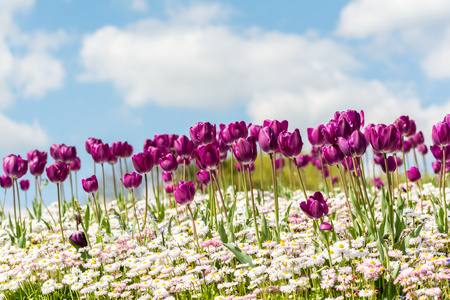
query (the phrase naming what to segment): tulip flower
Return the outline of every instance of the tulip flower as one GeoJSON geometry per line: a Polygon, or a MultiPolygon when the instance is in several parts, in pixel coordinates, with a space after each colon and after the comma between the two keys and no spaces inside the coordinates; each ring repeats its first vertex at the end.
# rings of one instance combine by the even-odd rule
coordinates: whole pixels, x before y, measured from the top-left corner
{"type": "Polygon", "coordinates": [[[43,151],[44,152],[41,152],[37,150],[32,150],[27,153],[27,160],[30,161],[36,158],[39,160],[47,161],[47,152],[43,151]]]}
{"type": "Polygon", "coordinates": [[[420,180],[421,176],[421,174],[418,168],[414,166],[407,170],[406,173],[407,177],[409,181],[414,182],[420,180]]]}
{"type": "Polygon", "coordinates": [[[281,122],[277,120],[264,120],[263,125],[263,127],[270,127],[273,131],[276,137],[283,131],[287,131],[288,129],[288,121],[286,120],[281,121],[281,122]]]}
{"type": "Polygon", "coordinates": [[[214,126],[208,122],[199,122],[194,125],[194,126],[190,128],[190,136],[192,141],[197,145],[206,145],[211,143],[215,141],[216,139],[216,128],[215,124],[214,126]]]}
{"type": "Polygon", "coordinates": [[[170,146],[169,136],[166,134],[155,134],[154,137],[154,142],[156,147],[161,148],[169,148],[170,146]]]}
{"type": "MultiPolygon", "coordinates": [[[[388,158],[387,156],[387,166],[388,172],[392,173],[393,172],[395,171],[397,167],[397,163],[394,157],[393,156],[389,156],[388,158]]],[[[380,164],[381,168],[384,173],[386,173],[386,161],[384,158],[380,164]]]]}
{"type": "Polygon", "coordinates": [[[382,178],[377,177],[374,179],[372,179],[373,185],[376,186],[377,189],[381,189],[385,184],[384,183],[381,179],[382,178]]]}
{"type": "Polygon", "coordinates": [[[337,144],[338,139],[337,132],[337,126],[333,119],[331,121],[322,128],[322,134],[324,137],[326,141],[323,145],[326,145],[337,144]]]}
{"type": "Polygon", "coordinates": [[[250,135],[254,137],[255,139],[255,140],[259,141],[259,133],[262,128],[261,126],[257,125],[253,125],[249,128],[250,134],[250,135]]]}
{"type": "Polygon", "coordinates": [[[197,165],[200,169],[209,171],[217,168],[219,164],[220,160],[220,154],[219,149],[212,144],[207,144],[209,145],[203,145],[199,146],[195,152],[195,154],[197,165]]]}
{"type": "Polygon", "coordinates": [[[396,151],[401,140],[401,135],[395,126],[391,124],[387,126],[383,124],[378,124],[372,128],[370,136],[371,139],[370,142],[374,150],[383,153],[391,153],[396,151]]]}
{"type": "Polygon", "coordinates": [[[175,156],[171,154],[167,154],[166,156],[162,157],[159,159],[159,163],[162,169],[168,172],[172,172],[176,170],[178,166],[178,164],[175,156]]]}
{"type": "Polygon", "coordinates": [[[61,147],[65,147],[65,144],[57,145],[59,144],[53,144],[50,148],[50,154],[56,161],[60,161],[60,163],[63,159],[61,152],[61,147]]]}
{"type": "Polygon", "coordinates": [[[327,199],[324,199],[323,195],[319,192],[315,192],[314,194],[310,196],[307,200],[300,203],[300,207],[301,209],[309,218],[316,219],[322,218],[328,214],[328,208],[327,199]]]}
{"type": "Polygon", "coordinates": [[[81,167],[81,161],[79,157],[76,157],[74,161],[70,163],[70,170],[74,171],[75,172],[79,171],[81,167]]]}
{"type": "Polygon", "coordinates": [[[164,188],[166,193],[169,194],[169,195],[174,193],[174,187],[172,183],[168,184],[166,184],[164,188]]]}
{"type": "MultiPolygon", "coordinates": [[[[211,181],[210,174],[208,171],[205,170],[201,170],[196,173],[196,176],[199,181],[200,182],[205,185],[209,185],[211,181]]],[[[214,170],[213,172],[215,172],[214,170]]]]}
{"type": "Polygon", "coordinates": [[[94,144],[102,144],[102,140],[101,139],[91,138],[93,137],[89,138],[85,141],[85,148],[88,153],[91,154],[91,149],[94,144]]]}
{"type": "Polygon", "coordinates": [[[320,125],[316,128],[308,128],[307,131],[308,139],[312,146],[314,146],[318,147],[324,145],[326,142],[326,140],[322,132],[325,128],[325,126],[324,125],[320,125]]]}
{"type": "Polygon", "coordinates": [[[139,174],[135,172],[130,173],[132,174],[126,173],[124,176],[122,180],[125,187],[125,188],[130,189],[135,189],[139,187],[141,185],[143,177],[139,174]]]}
{"type": "Polygon", "coordinates": [[[98,143],[99,144],[94,144],[91,148],[91,154],[95,162],[97,163],[104,164],[102,163],[108,162],[109,154],[109,146],[108,144],[98,143]]]}
{"type": "Polygon", "coordinates": [[[306,155],[299,155],[299,156],[295,158],[294,163],[297,167],[298,168],[303,168],[307,166],[310,162],[310,156],[306,155]]]}
{"type": "Polygon", "coordinates": [[[154,165],[153,156],[152,158],[152,153],[151,153],[147,151],[145,152],[141,152],[136,154],[132,156],[132,162],[134,166],[135,169],[138,173],[145,174],[151,171],[154,165]]]}
{"type": "Polygon", "coordinates": [[[19,182],[21,190],[26,191],[29,189],[30,184],[29,180],[24,180],[26,179],[22,180],[19,182]]]}
{"type": "Polygon", "coordinates": [[[179,181],[177,186],[175,189],[174,193],[174,197],[178,204],[182,205],[189,204],[194,199],[195,193],[195,186],[193,182],[191,181],[187,182],[183,181],[179,181]]]}
{"type": "Polygon", "coordinates": [[[340,149],[337,145],[330,145],[328,146],[322,146],[321,151],[322,149],[322,157],[323,159],[328,165],[333,166],[337,165],[342,162],[343,158],[344,160],[344,155],[340,149]]]}
{"type": "Polygon", "coordinates": [[[44,156],[33,156],[29,162],[29,169],[31,174],[36,177],[40,176],[44,172],[47,161],[46,154],[44,158],[44,156]]]}
{"type": "Polygon", "coordinates": [[[5,174],[3,174],[0,178],[0,186],[5,189],[7,189],[11,187],[13,183],[11,177],[10,177],[5,174]]]}
{"type": "Polygon", "coordinates": [[[450,125],[446,122],[438,122],[437,124],[433,125],[432,132],[432,138],[433,142],[435,145],[440,147],[445,146],[450,144],[450,125]]]}
{"type": "Polygon", "coordinates": [[[163,182],[172,182],[173,178],[173,177],[171,172],[162,172],[161,175],[163,182]]]}
{"type": "Polygon", "coordinates": [[[281,132],[278,136],[278,146],[282,154],[286,157],[291,159],[297,157],[301,152],[303,144],[299,130],[300,129],[296,129],[291,133],[290,133],[286,131],[281,132]]]}
{"type": "Polygon", "coordinates": [[[3,169],[4,173],[13,179],[17,179],[20,178],[26,174],[28,167],[28,161],[23,159],[19,156],[13,155],[15,154],[10,154],[3,159],[3,169]]]}
{"type": "Polygon", "coordinates": [[[186,136],[184,135],[180,135],[173,143],[173,145],[175,150],[180,157],[186,158],[191,156],[195,148],[195,146],[193,142],[186,136]]]}
{"type": "Polygon", "coordinates": [[[428,153],[428,149],[426,145],[424,144],[422,144],[417,147],[417,148],[419,152],[423,155],[427,154],[428,153]]]}
{"type": "Polygon", "coordinates": [[[258,141],[261,149],[265,152],[271,154],[275,152],[278,148],[278,137],[272,129],[271,127],[266,126],[261,129],[258,136],[258,141]]]}
{"type": "Polygon", "coordinates": [[[144,141],[143,150],[143,151],[147,151],[149,147],[156,147],[156,143],[152,140],[151,139],[147,139],[144,141]]]}
{"type": "Polygon", "coordinates": [[[233,152],[238,162],[242,164],[247,165],[254,162],[256,160],[257,154],[257,149],[256,144],[254,138],[251,136],[245,139],[244,138],[240,138],[233,143],[233,152]]]}
{"type": "Polygon", "coordinates": [[[69,238],[70,242],[77,248],[83,248],[88,246],[88,243],[84,232],[82,231],[79,231],[72,233],[69,238]]]}
{"type": "Polygon", "coordinates": [[[364,126],[364,113],[362,110],[358,113],[357,111],[353,110],[346,110],[348,111],[336,112],[334,118],[337,124],[338,124],[338,128],[337,133],[339,137],[347,137],[356,130],[360,130],[361,126],[364,126]]]}
{"type": "Polygon", "coordinates": [[[322,222],[319,226],[319,230],[324,231],[333,231],[333,226],[327,222],[322,222]]]}
{"type": "Polygon", "coordinates": [[[60,148],[59,151],[60,151],[59,155],[60,155],[62,161],[68,164],[72,163],[76,159],[77,155],[76,148],[73,146],[67,146],[63,144],[60,148]]]}
{"type": "Polygon", "coordinates": [[[411,139],[413,143],[414,146],[418,146],[423,144],[424,143],[424,139],[422,131],[420,131],[414,135],[413,136],[411,139]]]}
{"type": "Polygon", "coordinates": [[[368,145],[368,143],[364,135],[359,130],[355,130],[348,138],[339,137],[338,140],[338,145],[340,149],[345,156],[352,157],[358,157],[362,156],[365,152],[368,145]]]}
{"type": "Polygon", "coordinates": [[[246,138],[248,135],[248,128],[245,121],[240,121],[242,122],[237,122],[231,123],[228,125],[229,131],[232,137],[233,141],[233,142],[238,139],[241,138],[246,138]]]}
{"type": "Polygon", "coordinates": [[[69,174],[69,168],[65,163],[59,162],[55,162],[55,163],[51,165],[46,168],[46,173],[49,180],[54,183],[58,183],[58,184],[66,180],[69,174]]]}
{"type": "Polygon", "coordinates": [[[98,190],[98,182],[96,176],[97,175],[92,175],[92,176],[85,179],[82,179],[82,186],[85,192],[88,193],[96,193],[98,190]]]}

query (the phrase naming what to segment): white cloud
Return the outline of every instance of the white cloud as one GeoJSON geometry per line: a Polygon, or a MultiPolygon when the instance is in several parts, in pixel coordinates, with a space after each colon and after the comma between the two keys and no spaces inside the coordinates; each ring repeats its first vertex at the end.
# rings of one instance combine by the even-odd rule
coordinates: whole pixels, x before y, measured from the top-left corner
{"type": "Polygon", "coordinates": [[[351,54],[348,48],[331,39],[309,34],[301,35],[262,30],[258,28],[249,28],[243,32],[234,32],[224,21],[217,23],[215,15],[219,14],[223,21],[227,19],[218,5],[198,5],[183,9],[171,10],[167,21],[148,19],[137,22],[123,28],[106,26],[89,35],[85,36],[80,54],[82,63],[85,69],[79,79],[86,81],[110,81],[122,94],[129,105],[137,107],[150,103],[165,106],[218,109],[230,107],[237,103],[247,107],[247,112],[253,121],[261,122],[265,118],[289,119],[294,127],[304,128],[328,121],[336,110],[365,109],[369,122],[392,122],[401,115],[408,114],[416,120],[420,129],[430,127],[430,123],[442,118],[440,109],[433,107],[424,108],[407,83],[392,84],[374,80],[368,80],[357,77],[355,73],[363,67],[351,54]]]}
{"type": "Polygon", "coordinates": [[[141,12],[146,12],[148,9],[148,5],[146,0],[133,0],[131,1],[130,2],[130,8],[132,11],[141,12]]]}
{"type": "Polygon", "coordinates": [[[46,132],[36,120],[31,124],[16,122],[12,120],[3,114],[0,113],[0,134],[0,140],[8,142],[6,143],[0,143],[0,152],[15,153],[19,151],[46,147],[49,143],[49,138],[46,132]]]}

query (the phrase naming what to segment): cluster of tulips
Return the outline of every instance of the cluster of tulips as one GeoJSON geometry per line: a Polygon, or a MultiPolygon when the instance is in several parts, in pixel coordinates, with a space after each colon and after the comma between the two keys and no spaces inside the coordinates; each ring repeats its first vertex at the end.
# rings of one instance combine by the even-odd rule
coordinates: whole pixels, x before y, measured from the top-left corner
{"type": "MultiPolygon", "coordinates": [[[[202,293],[215,299],[234,298],[253,299],[262,293],[267,298],[300,293],[302,299],[314,295],[335,299],[418,297],[449,295],[448,281],[437,291],[438,282],[421,283],[400,273],[410,265],[425,265],[429,260],[411,250],[424,231],[440,241],[426,251],[433,257],[440,250],[439,264],[448,257],[447,237],[449,232],[446,196],[446,175],[450,169],[450,115],[433,127],[431,152],[436,159],[432,164],[436,177],[429,177],[440,184],[437,190],[431,185],[424,185],[416,152],[423,156],[422,166],[426,168],[425,156],[428,151],[422,132],[417,132],[415,122],[407,116],[401,116],[391,124],[365,124],[364,112],[350,110],[336,113],[328,123],[307,129],[307,137],[312,147],[311,154],[302,154],[303,142],[299,129],[289,130],[288,121],[267,120],[261,125],[248,124],[244,121],[217,125],[200,121],[189,129],[189,135],[159,134],[144,142],[143,151],[133,155],[134,147],[125,142],[104,143],[101,139],[87,138],[84,149],[93,157],[93,176],[80,180],[87,195],[85,205],[81,207],[73,181],[81,167],[75,146],[52,145],[49,152],[55,163],[47,165],[47,153],[34,150],[27,153],[27,160],[13,154],[4,157],[0,186],[13,191],[14,221],[1,212],[4,237],[0,239],[3,251],[21,250],[24,257],[31,253],[37,240],[46,241],[49,249],[66,253],[72,244],[80,255],[72,257],[78,262],[74,265],[59,260],[52,260],[55,265],[68,268],[51,280],[37,271],[42,258],[35,257],[30,271],[23,267],[13,272],[27,278],[1,297],[17,297],[20,285],[40,283],[42,294],[50,296],[62,291],[78,298],[82,294],[85,298],[106,297],[189,298],[202,293]],[[155,282],[169,276],[176,281],[173,271],[157,273],[145,269],[136,275],[149,277],[153,282],[151,293],[142,281],[135,280],[130,266],[119,261],[128,256],[118,250],[114,259],[101,259],[114,245],[133,254],[133,259],[154,253],[167,252],[166,259],[172,251],[189,251],[200,256],[191,262],[185,253],[182,261],[172,258],[170,268],[185,266],[181,273],[204,266],[193,280],[200,282],[197,286],[165,288],[155,282]],[[121,264],[120,268],[113,265],[113,277],[125,279],[125,286],[100,283],[94,278],[82,289],[67,279],[67,275],[93,270],[104,277],[112,262],[121,264]],[[35,197],[27,216],[23,217],[19,192],[19,180],[29,171],[35,179],[35,197]],[[218,272],[221,284],[203,292],[202,284],[207,284],[206,275],[220,270],[220,255],[213,260],[214,252],[225,254],[227,250],[232,256],[225,255],[222,261],[233,266],[233,277],[218,272]],[[47,206],[42,198],[44,176],[57,186],[57,204],[47,206]],[[310,163],[318,169],[323,180],[313,193],[305,188],[312,171],[304,172],[310,163]],[[294,170],[301,188],[297,191],[280,179],[280,171],[286,166],[285,159],[289,162],[289,176],[294,170]],[[105,162],[111,165],[114,197],[108,201],[105,189],[105,162]],[[264,157],[270,161],[272,184],[264,191],[263,176],[264,157]],[[252,179],[258,157],[261,179],[258,190],[252,179]],[[63,198],[63,184],[69,177],[71,190],[70,202],[63,198]],[[118,162],[120,170],[120,192],[116,184],[115,166],[118,162]],[[374,257],[375,263],[367,263],[359,261],[355,257],[374,257]],[[146,192],[140,200],[134,191],[143,185],[146,192]],[[101,165],[102,189],[97,178],[96,164],[101,165]],[[278,259],[284,255],[293,262],[278,265],[278,259]],[[53,241],[45,240],[42,227],[52,234],[53,241]],[[265,265],[264,269],[254,278],[249,274],[265,265]],[[209,268],[199,260],[208,254],[209,268]],[[300,263],[306,254],[314,263],[300,263]],[[411,150],[415,161],[410,165],[407,159],[411,150]],[[175,234],[171,224],[174,220],[180,229],[175,234]],[[235,273],[244,267],[247,278],[235,273]],[[271,271],[278,273],[286,272],[272,280],[271,271]],[[134,170],[130,173],[127,160],[131,160],[134,170]],[[377,164],[382,172],[381,178],[376,176],[377,164]],[[182,247],[170,243],[169,238],[178,241],[182,247]],[[224,175],[225,165],[229,168],[230,177],[224,175]],[[142,251],[139,255],[130,250],[137,247],[142,251]],[[373,174],[369,175],[369,159],[372,163],[373,174]],[[239,172],[237,188],[234,171],[239,172]],[[184,234],[183,230],[193,234],[192,239],[184,234]],[[338,276],[349,276],[348,282],[338,276]],[[228,295],[221,295],[224,286],[228,295]],[[127,286],[126,277],[133,278],[127,286]],[[339,178],[331,176],[337,170],[339,178]],[[192,170],[196,176],[190,181],[192,170]]],[[[29,180],[20,180],[20,187],[25,191],[29,189],[29,180]]],[[[12,286],[11,274],[2,277],[0,270],[0,279],[12,286]]]]}

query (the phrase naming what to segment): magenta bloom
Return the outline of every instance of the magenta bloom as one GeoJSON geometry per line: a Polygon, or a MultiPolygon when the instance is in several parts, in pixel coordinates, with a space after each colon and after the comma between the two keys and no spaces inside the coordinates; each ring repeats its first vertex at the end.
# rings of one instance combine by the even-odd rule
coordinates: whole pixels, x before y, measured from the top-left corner
{"type": "Polygon", "coordinates": [[[425,144],[421,144],[417,146],[418,151],[423,155],[427,154],[428,153],[428,149],[426,145],[425,144]]]}
{"type": "Polygon", "coordinates": [[[364,124],[364,112],[362,111],[358,112],[354,110],[346,110],[348,111],[336,112],[334,118],[337,124],[337,136],[346,138],[353,132],[360,129],[364,124]]]}
{"type": "MultiPolygon", "coordinates": [[[[387,156],[387,164],[388,172],[392,173],[393,172],[395,171],[397,167],[397,163],[394,157],[393,156],[389,156],[388,158],[387,156]]],[[[386,163],[384,158],[382,158],[382,160],[380,163],[381,168],[384,173],[386,173],[386,163]]]]}
{"type": "Polygon", "coordinates": [[[79,157],[76,157],[74,161],[70,163],[70,168],[71,170],[76,172],[80,170],[81,168],[81,161],[79,157]]]}
{"type": "Polygon", "coordinates": [[[136,171],[141,174],[143,173],[145,174],[151,171],[154,165],[154,163],[153,158],[151,153],[147,151],[138,153],[137,154],[132,156],[132,162],[136,171]]]}
{"type": "MultiPolygon", "coordinates": [[[[210,178],[210,174],[209,172],[205,170],[201,170],[196,173],[196,176],[199,181],[200,182],[205,185],[209,185],[211,181],[210,178]]],[[[213,172],[215,172],[214,170],[213,172]]]]}
{"type": "Polygon", "coordinates": [[[362,156],[365,152],[368,145],[368,143],[364,135],[359,130],[355,130],[348,138],[339,137],[338,142],[338,146],[345,156],[353,157],[357,157],[362,156]]]}
{"type": "Polygon", "coordinates": [[[110,149],[108,144],[98,143],[100,144],[94,144],[91,148],[91,154],[93,158],[95,163],[103,163],[108,162],[109,156],[109,149],[110,149]]]}
{"type": "Polygon", "coordinates": [[[406,137],[410,137],[414,135],[416,131],[416,126],[415,122],[416,121],[410,120],[409,116],[401,116],[395,120],[393,125],[397,128],[401,135],[406,137]]]}
{"type": "Polygon", "coordinates": [[[208,170],[213,170],[217,168],[219,164],[220,160],[220,153],[219,149],[212,144],[207,144],[209,145],[203,145],[199,146],[195,152],[195,154],[197,165],[200,169],[210,171],[208,170]]]}
{"type": "Polygon", "coordinates": [[[49,180],[54,183],[60,183],[66,180],[69,174],[69,168],[67,164],[60,162],[54,162],[56,163],[52,164],[46,168],[46,173],[49,180]]]}
{"type": "Polygon", "coordinates": [[[264,120],[263,125],[263,127],[270,127],[273,131],[276,137],[283,131],[288,131],[288,121],[286,120],[281,121],[281,122],[277,120],[264,120]]]}
{"type": "Polygon", "coordinates": [[[337,165],[337,164],[341,163],[344,158],[344,155],[340,149],[337,145],[330,145],[328,146],[322,146],[321,151],[322,149],[322,157],[325,162],[326,163],[331,166],[337,165]]]}
{"type": "Polygon", "coordinates": [[[256,143],[253,137],[251,136],[245,139],[244,138],[240,138],[233,143],[233,152],[236,158],[236,160],[242,164],[247,165],[254,162],[256,160],[257,154],[257,150],[256,143]]]}
{"type": "Polygon", "coordinates": [[[98,144],[102,143],[101,139],[91,138],[93,137],[89,138],[88,138],[85,143],[85,148],[88,153],[91,154],[91,149],[94,144],[98,144]]]}
{"type": "Polygon", "coordinates": [[[418,146],[423,144],[424,143],[424,139],[422,131],[420,131],[414,135],[411,139],[414,145],[414,146],[418,146]]]}
{"type": "Polygon", "coordinates": [[[37,159],[41,160],[47,161],[47,152],[43,151],[41,152],[37,150],[32,150],[27,153],[27,160],[30,161],[35,158],[39,158],[37,159]]]}
{"type": "Polygon", "coordinates": [[[112,150],[112,148],[109,148],[108,159],[108,163],[112,165],[116,164],[118,160],[118,158],[117,157],[113,155],[112,150]]]}
{"type": "Polygon", "coordinates": [[[254,137],[258,142],[259,139],[259,133],[262,128],[260,125],[253,125],[249,128],[250,134],[250,135],[254,137]]]}
{"type": "Polygon", "coordinates": [[[95,174],[90,177],[85,179],[82,179],[82,186],[86,193],[96,193],[98,190],[98,182],[95,174]]]}
{"type": "Polygon", "coordinates": [[[30,155],[31,159],[29,161],[29,167],[30,173],[34,176],[39,176],[44,172],[45,166],[47,162],[47,153],[45,152],[39,152],[41,153],[37,153],[30,155]]]}
{"type": "Polygon", "coordinates": [[[215,124],[214,126],[208,122],[199,122],[194,125],[194,126],[190,128],[190,136],[192,141],[197,145],[206,145],[211,143],[215,141],[216,139],[216,128],[215,124]]]}
{"type": "Polygon", "coordinates": [[[171,154],[167,154],[166,156],[162,157],[159,159],[159,163],[162,169],[168,172],[172,172],[176,170],[178,166],[177,160],[175,156],[171,154]]]}
{"type": "Polygon", "coordinates": [[[168,184],[166,184],[164,188],[166,193],[169,194],[173,194],[174,192],[174,188],[172,183],[168,184]]]}
{"type": "Polygon", "coordinates": [[[267,153],[274,153],[278,148],[278,137],[272,129],[272,128],[267,126],[260,129],[258,137],[258,141],[262,151],[266,152],[267,153]]]}
{"type": "Polygon", "coordinates": [[[0,178],[0,185],[2,188],[7,189],[11,187],[12,185],[12,181],[11,177],[10,177],[5,174],[3,174],[0,178]]]}
{"type": "Polygon", "coordinates": [[[450,125],[446,122],[439,122],[435,125],[433,125],[432,132],[432,138],[433,142],[435,145],[440,147],[445,146],[450,144],[450,125]]]}
{"type": "Polygon", "coordinates": [[[30,185],[30,184],[29,180],[23,179],[25,180],[22,180],[19,182],[21,190],[26,191],[29,189],[30,185]]]}
{"type": "Polygon", "coordinates": [[[73,146],[67,146],[63,144],[61,146],[59,150],[59,154],[61,158],[62,161],[69,164],[75,160],[77,156],[76,148],[73,146]]]}
{"type": "Polygon", "coordinates": [[[228,126],[230,134],[233,140],[233,142],[238,139],[241,138],[246,138],[248,135],[248,128],[245,121],[240,121],[242,122],[238,122],[230,123],[228,126]]]}
{"type": "Polygon", "coordinates": [[[309,218],[316,219],[322,218],[328,214],[328,205],[321,192],[315,192],[314,194],[310,196],[307,200],[300,203],[300,207],[302,210],[309,218]]]}
{"type": "Polygon", "coordinates": [[[186,136],[184,135],[180,135],[173,143],[174,148],[178,155],[183,158],[190,157],[194,151],[195,147],[194,143],[186,136]]]}
{"type": "Polygon", "coordinates": [[[324,125],[320,125],[316,128],[307,128],[308,139],[312,146],[321,146],[325,144],[327,142],[323,134],[323,129],[324,131],[325,127],[324,125]]]}
{"type": "Polygon", "coordinates": [[[128,173],[124,174],[123,179],[121,179],[125,188],[129,189],[133,189],[137,188],[141,185],[143,176],[135,172],[133,172],[130,174],[128,173]]]}
{"type": "Polygon", "coordinates": [[[406,172],[408,180],[412,182],[416,182],[416,181],[420,180],[421,176],[421,174],[418,168],[414,166],[407,170],[406,172]]]}
{"type": "Polygon", "coordinates": [[[13,155],[15,154],[11,154],[3,158],[3,169],[4,173],[13,179],[17,179],[20,178],[26,174],[28,167],[28,161],[23,159],[19,156],[13,155]]]}
{"type": "Polygon", "coordinates": [[[303,168],[307,166],[311,160],[311,157],[307,155],[299,155],[299,156],[295,158],[295,164],[297,167],[298,168],[303,168]]]}
{"type": "Polygon", "coordinates": [[[391,124],[387,126],[383,124],[378,124],[372,128],[370,136],[371,139],[370,142],[374,150],[378,152],[385,153],[392,153],[398,151],[401,140],[401,135],[395,126],[391,124]]]}
{"type": "Polygon", "coordinates": [[[156,146],[156,147],[161,148],[169,148],[170,146],[169,136],[166,134],[155,134],[154,137],[154,142],[156,146]]]}
{"type": "Polygon", "coordinates": [[[50,155],[57,161],[62,161],[63,159],[61,152],[61,147],[65,146],[65,144],[57,145],[59,144],[53,144],[50,148],[50,155]]]}
{"type": "Polygon", "coordinates": [[[322,222],[319,226],[319,230],[324,231],[324,230],[333,231],[333,226],[327,222],[322,222]]]}
{"type": "Polygon", "coordinates": [[[181,205],[188,204],[193,201],[195,194],[196,191],[194,183],[191,181],[187,182],[183,181],[180,181],[177,186],[174,192],[174,197],[177,202],[181,205]]]}
{"type": "Polygon", "coordinates": [[[83,248],[87,246],[88,244],[86,237],[83,231],[78,231],[73,233],[72,233],[69,238],[70,242],[77,246],[78,247],[83,248]]]}
{"type": "Polygon", "coordinates": [[[290,133],[286,131],[281,132],[278,136],[278,144],[280,152],[286,157],[289,158],[294,158],[300,155],[302,148],[303,144],[299,129],[295,129],[294,132],[290,133]]]}

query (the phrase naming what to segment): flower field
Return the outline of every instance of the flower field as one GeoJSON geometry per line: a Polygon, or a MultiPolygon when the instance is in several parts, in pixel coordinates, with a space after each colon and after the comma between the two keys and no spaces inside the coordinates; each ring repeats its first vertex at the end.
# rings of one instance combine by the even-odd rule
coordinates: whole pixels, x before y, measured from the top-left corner
{"type": "Polygon", "coordinates": [[[36,150],[28,152],[27,160],[12,154],[3,159],[4,174],[0,179],[0,186],[13,194],[14,212],[7,215],[2,208],[2,228],[0,232],[0,298],[9,299],[276,299],[449,299],[450,260],[446,178],[450,163],[450,115],[432,127],[432,147],[426,147],[423,135],[409,117],[401,116],[392,124],[365,124],[364,113],[349,110],[336,113],[328,123],[307,130],[311,151],[306,155],[299,129],[289,130],[288,121],[266,120],[261,126],[237,122],[219,126],[200,121],[189,129],[190,137],[162,134],[144,142],[143,151],[137,153],[129,143],[115,142],[109,145],[91,137],[86,141],[85,149],[92,157],[92,161],[83,163],[85,168],[92,168],[92,176],[79,180],[86,194],[79,197],[72,190],[81,163],[74,146],[54,145],[49,149],[55,163],[47,164],[47,153],[36,150]],[[34,176],[35,198],[25,209],[21,191],[30,189],[30,182],[20,179],[28,172],[34,176]],[[47,183],[57,185],[57,193],[52,204],[46,206],[40,193],[47,183]],[[105,167],[113,169],[114,197],[107,198],[105,188],[105,167]],[[434,157],[433,174],[427,174],[425,158],[429,148],[434,157]],[[61,188],[71,186],[71,197],[65,200],[61,188]],[[133,172],[123,172],[128,169],[127,160],[133,164],[133,172]]]}

